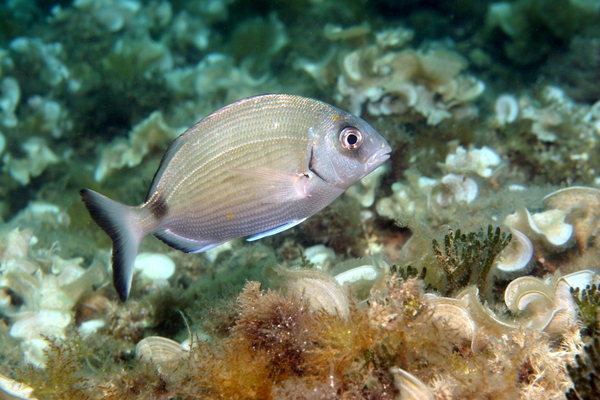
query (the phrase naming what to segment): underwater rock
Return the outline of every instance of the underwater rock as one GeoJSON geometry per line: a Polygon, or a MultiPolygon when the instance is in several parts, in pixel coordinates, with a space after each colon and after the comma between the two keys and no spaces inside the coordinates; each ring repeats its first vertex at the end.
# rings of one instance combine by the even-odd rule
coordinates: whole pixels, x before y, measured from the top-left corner
{"type": "Polygon", "coordinates": [[[544,59],[548,54],[552,54],[559,47],[568,43],[569,39],[578,34],[592,33],[599,22],[597,1],[552,1],[518,0],[513,2],[501,1],[489,3],[485,26],[489,39],[498,42],[507,57],[514,63],[522,66],[534,64],[544,59]],[[545,32],[542,36],[539,32],[545,32]]]}

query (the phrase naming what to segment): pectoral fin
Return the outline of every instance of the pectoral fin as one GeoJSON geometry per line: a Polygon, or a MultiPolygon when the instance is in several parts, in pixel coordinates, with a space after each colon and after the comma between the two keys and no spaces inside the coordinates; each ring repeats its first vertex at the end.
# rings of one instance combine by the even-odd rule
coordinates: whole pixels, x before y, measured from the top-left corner
{"type": "Polygon", "coordinates": [[[292,174],[263,169],[255,169],[251,170],[243,169],[231,169],[229,171],[242,175],[251,182],[251,189],[259,200],[268,203],[282,203],[310,197],[308,193],[309,176],[305,174],[292,174]]]}

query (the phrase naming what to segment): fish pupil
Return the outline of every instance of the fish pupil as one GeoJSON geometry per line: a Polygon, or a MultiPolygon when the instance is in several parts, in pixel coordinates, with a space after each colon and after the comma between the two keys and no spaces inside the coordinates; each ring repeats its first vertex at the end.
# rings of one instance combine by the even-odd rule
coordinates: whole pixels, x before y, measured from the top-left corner
{"type": "Polygon", "coordinates": [[[340,136],[340,140],[343,147],[349,150],[353,150],[358,148],[362,143],[362,136],[360,132],[356,128],[352,127],[347,127],[342,130],[340,136]]]}

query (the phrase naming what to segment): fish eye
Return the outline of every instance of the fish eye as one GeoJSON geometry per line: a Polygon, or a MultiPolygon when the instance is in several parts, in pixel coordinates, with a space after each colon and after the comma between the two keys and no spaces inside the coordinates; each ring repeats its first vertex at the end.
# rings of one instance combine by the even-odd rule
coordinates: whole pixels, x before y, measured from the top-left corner
{"type": "Polygon", "coordinates": [[[357,128],[353,127],[346,127],[340,132],[339,139],[342,145],[345,149],[352,150],[359,148],[362,144],[363,140],[363,137],[361,133],[357,128]]]}

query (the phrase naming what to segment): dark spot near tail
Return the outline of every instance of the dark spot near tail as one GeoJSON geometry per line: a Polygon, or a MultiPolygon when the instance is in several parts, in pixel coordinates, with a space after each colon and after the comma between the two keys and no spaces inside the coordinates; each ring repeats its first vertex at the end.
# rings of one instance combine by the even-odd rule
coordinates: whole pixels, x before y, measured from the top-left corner
{"type": "Polygon", "coordinates": [[[160,193],[156,192],[152,195],[148,205],[149,209],[151,213],[155,218],[159,220],[164,218],[168,213],[168,205],[165,199],[161,195],[160,193]]]}

